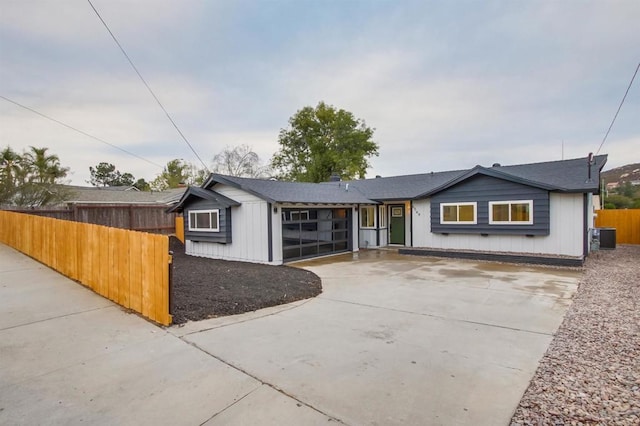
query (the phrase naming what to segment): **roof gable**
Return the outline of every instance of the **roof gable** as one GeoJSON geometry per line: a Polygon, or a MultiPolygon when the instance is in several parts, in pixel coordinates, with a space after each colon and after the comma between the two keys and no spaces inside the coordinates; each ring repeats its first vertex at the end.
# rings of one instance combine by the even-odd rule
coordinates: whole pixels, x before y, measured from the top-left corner
{"type": "Polygon", "coordinates": [[[468,180],[477,175],[484,175],[516,183],[534,187],[547,190],[551,190],[556,189],[549,185],[525,179],[502,172],[502,171],[477,165],[472,169],[437,187],[431,189],[417,196],[418,199],[425,198],[447,189],[460,183],[468,180]]]}
{"type": "Polygon", "coordinates": [[[214,191],[198,187],[189,187],[185,192],[178,203],[166,212],[180,212],[184,210],[185,206],[189,204],[190,200],[197,198],[213,201],[225,208],[241,205],[237,202],[214,191]]]}
{"type": "Polygon", "coordinates": [[[587,158],[582,158],[539,163],[505,166],[497,165],[489,168],[478,165],[443,184],[425,191],[416,198],[425,198],[454,186],[479,174],[550,191],[567,192],[597,192],[599,188],[599,173],[606,163],[607,155],[593,157],[593,163],[589,163],[587,158]]]}

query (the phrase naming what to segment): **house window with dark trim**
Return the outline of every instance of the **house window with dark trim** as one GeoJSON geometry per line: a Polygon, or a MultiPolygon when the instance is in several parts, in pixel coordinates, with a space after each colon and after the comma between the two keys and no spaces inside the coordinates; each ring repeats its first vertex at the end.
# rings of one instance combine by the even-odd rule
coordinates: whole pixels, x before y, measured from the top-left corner
{"type": "Polygon", "coordinates": [[[477,224],[477,202],[465,202],[463,203],[440,203],[440,224],[477,224]]]}
{"type": "Polygon", "coordinates": [[[219,209],[214,209],[212,210],[193,210],[189,211],[189,231],[215,232],[219,232],[219,209]]]}
{"type": "Polygon", "coordinates": [[[532,215],[533,209],[533,200],[518,200],[516,201],[499,201],[489,202],[489,224],[496,225],[507,224],[505,225],[514,224],[533,224],[533,219],[532,215]]]}
{"type": "Polygon", "coordinates": [[[375,228],[375,206],[366,206],[364,207],[360,207],[360,226],[365,229],[369,228],[370,229],[375,228]]]}

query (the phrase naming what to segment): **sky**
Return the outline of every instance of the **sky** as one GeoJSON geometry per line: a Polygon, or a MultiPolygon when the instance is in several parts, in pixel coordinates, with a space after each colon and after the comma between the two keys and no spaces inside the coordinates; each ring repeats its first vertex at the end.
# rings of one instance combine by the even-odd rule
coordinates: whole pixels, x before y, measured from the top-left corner
{"type": "MultiPolygon", "coordinates": [[[[368,177],[463,169],[479,165],[528,163],[582,157],[597,151],[640,60],[640,1],[485,1],[277,0],[249,1],[91,0],[187,139],[207,164],[227,146],[249,145],[266,163],[278,149],[278,133],[297,110],[323,102],[349,111],[375,129],[374,140],[379,146],[379,157],[372,157],[368,177]]],[[[1,0],[0,5],[0,94],[148,160],[129,155],[0,99],[0,146],[22,151],[30,146],[47,147],[70,169],[69,182],[87,186],[89,167],[105,161],[138,178],[153,179],[167,162],[175,158],[199,162],[140,81],[86,0],[1,0]]],[[[638,75],[601,151],[609,155],[606,169],[640,161],[640,79],[638,75]]]]}

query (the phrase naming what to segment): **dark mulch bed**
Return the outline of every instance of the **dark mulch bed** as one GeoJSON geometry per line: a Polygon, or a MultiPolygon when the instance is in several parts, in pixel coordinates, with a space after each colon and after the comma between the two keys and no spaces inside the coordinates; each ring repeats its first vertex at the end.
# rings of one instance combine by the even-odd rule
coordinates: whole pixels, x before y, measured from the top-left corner
{"type": "Polygon", "coordinates": [[[170,248],[173,252],[174,269],[173,274],[173,323],[177,324],[209,318],[243,313],[317,296],[322,290],[320,278],[311,272],[286,266],[275,266],[218,260],[185,255],[184,245],[174,237],[170,237],[170,248]]]}

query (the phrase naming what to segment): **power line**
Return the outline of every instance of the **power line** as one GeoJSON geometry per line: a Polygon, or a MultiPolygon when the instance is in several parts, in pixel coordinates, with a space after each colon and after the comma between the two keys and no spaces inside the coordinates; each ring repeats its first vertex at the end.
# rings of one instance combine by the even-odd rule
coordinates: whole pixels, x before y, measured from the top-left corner
{"type": "Polygon", "coordinates": [[[201,163],[206,171],[209,172],[208,168],[202,159],[177,125],[154,92],[139,71],[116,37],[100,14],[90,0],[87,0],[91,7],[102,23],[116,44],[131,66],[140,79],[169,120],[180,136],[188,146],[196,157],[201,163]]]}
{"type": "Polygon", "coordinates": [[[609,127],[596,153],[598,155],[608,136],[614,124],[624,102],[636,76],[640,67],[640,62],[639,62],[624,95],[609,127]]]}
{"type": "Polygon", "coordinates": [[[0,94],[0,98],[4,99],[4,100],[22,108],[65,127],[93,139],[117,149],[129,155],[133,156],[137,158],[160,168],[163,168],[163,166],[159,164],[133,153],[95,136],[67,124],[61,121],[51,117],[39,112],[32,108],[26,106],[4,96],[0,94]]]}

